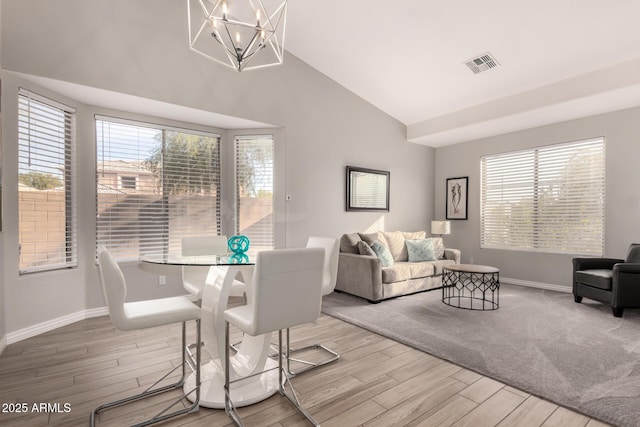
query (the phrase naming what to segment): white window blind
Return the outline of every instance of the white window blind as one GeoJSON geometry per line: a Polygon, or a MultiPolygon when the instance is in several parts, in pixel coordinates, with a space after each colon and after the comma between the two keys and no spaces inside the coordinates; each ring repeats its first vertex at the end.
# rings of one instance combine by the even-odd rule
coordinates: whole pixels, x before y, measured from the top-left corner
{"type": "Polygon", "coordinates": [[[19,188],[18,194],[19,226],[19,274],[73,267],[77,266],[75,197],[74,172],[74,155],[73,148],[75,127],[75,110],[71,108],[20,88],[18,99],[18,158],[19,188]]]}
{"type": "Polygon", "coordinates": [[[604,244],[604,210],[605,182],[604,137],[554,145],[516,152],[481,157],[481,247],[602,256],[604,244]]]}
{"type": "Polygon", "coordinates": [[[97,215],[97,245],[107,247],[119,260],[136,259],[145,254],[163,254],[180,251],[182,237],[205,235],[218,235],[220,230],[220,139],[218,135],[104,117],[96,117],[97,161],[96,165],[97,215]]]}
{"type": "Polygon", "coordinates": [[[258,251],[272,249],[274,244],[274,218],[273,214],[274,168],[274,140],[272,135],[236,137],[235,142],[236,220],[236,233],[247,236],[250,240],[250,254],[258,251]]]}

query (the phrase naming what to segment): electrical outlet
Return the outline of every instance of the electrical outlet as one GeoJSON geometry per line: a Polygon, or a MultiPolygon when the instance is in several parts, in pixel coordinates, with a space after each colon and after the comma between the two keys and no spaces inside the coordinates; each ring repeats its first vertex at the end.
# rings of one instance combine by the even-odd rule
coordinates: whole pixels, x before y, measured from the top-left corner
{"type": "Polygon", "coordinates": [[[166,285],[166,276],[164,275],[160,275],[158,281],[159,286],[166,285]]]}

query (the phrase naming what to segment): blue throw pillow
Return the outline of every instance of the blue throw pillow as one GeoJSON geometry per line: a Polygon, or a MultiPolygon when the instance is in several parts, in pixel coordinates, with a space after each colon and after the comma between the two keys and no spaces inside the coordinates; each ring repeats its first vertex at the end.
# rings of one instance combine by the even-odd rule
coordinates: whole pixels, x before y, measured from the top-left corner
{"type": "Polygon", "coordinates": [[[433,241],[430,239],[426,239],[422,240],[406,240],[405,242],[407,247],[408,255],[408,261],[411,262],[429,261],[433,261],[437,259],[435,253],[433,245],[433,241]]]}
{"type": "Polygon", "coordinates": [[[394,261],[392,256],[387,247],[381,242],[376,240],[371,245],[371,247],[376,254],[381,260],[382,267],[388,267],[393,265],[394,261]]]}

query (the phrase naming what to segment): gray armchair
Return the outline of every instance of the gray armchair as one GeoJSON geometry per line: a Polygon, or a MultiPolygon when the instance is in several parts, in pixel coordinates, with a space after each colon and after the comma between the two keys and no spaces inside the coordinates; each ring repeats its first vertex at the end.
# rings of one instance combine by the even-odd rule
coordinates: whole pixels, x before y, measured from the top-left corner
{"type": "Polygon", "coordinates": [[[609,258],[573,258],[573,293],[575,302],[580,303],[584,297],[610,305],[614,316],[621,317],[625,308],[640,308],[640,244],[636,243],[630,245],[627,255],[626,260],[609,258]]]}

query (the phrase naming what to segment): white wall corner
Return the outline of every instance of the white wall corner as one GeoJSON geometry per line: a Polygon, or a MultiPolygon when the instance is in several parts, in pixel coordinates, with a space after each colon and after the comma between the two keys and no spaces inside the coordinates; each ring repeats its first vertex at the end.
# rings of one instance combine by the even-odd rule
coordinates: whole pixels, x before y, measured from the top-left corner
{"type": "Polygon", "coordinates": [[[7,337],[5,334],[0,340],[0,355],[2,354],[7,345],[7,337]]]}
{"type": "Polygon", "coordinates": [[[84,310],[54,319],[24,328],[7,334],[0,343],[0,353],[4,348],[2,345],[6,346],[41,334],[85,319],[107,315],[108,315],[108,311],[107,307],[102,307],[86,310],[84,310]]]}
{"type": "Polygon", "coordinates": [[[571,287],[554,284],[550,284],[538,282],[528,281],[517,279],[503,277],[499,278],[501,283],[511,284],[520,286],[536,288],[566,293],[572,293],[572,289],[571,287]]]}

